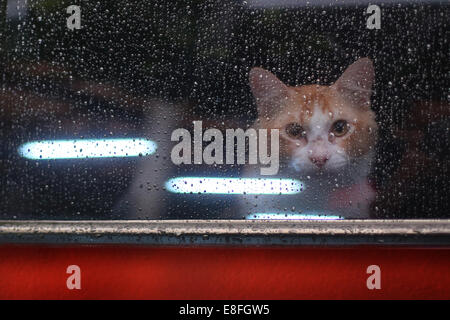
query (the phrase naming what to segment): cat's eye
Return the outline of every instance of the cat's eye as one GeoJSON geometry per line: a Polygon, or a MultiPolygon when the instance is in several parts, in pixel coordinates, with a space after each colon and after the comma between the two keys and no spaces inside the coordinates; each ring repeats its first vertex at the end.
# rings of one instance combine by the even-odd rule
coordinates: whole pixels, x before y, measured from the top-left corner
{"type": "Polygon", "coordinates": [[[350,127],[350,126],[347,121],[343,120],[339,120],[335,122],[334,122],[331,128],[331,132],[337,137],[343,136],[344,135],[349,131],[350,127]]]}
{"type": "Polygon", "coordinates": [[[298,139],[306,137],[306,133],[304,129],[300,124],[296,123],[291,123],[286,126],[286,133],[291,137],[298,139]]]}

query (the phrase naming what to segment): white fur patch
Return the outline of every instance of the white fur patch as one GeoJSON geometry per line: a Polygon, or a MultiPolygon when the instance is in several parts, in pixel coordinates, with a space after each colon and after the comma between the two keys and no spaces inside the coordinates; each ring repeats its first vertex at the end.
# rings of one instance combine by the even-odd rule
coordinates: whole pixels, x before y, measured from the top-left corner
{"type": "Polygon", "coordinates": [[[294,168],[298,171],[317,171],[318,169],[311,159],[324,157],[328,159],[322,170],[331,171],[337,170],[347,165],[350,161],[349,157],[344,150],[335,143],[329,141],[330,126],[331,126],[333,120],[330,114],[322,112],[322,110],[316,101],[313,115],[308,126],[305,127],[307,138],[307,145],[303,147],[300,147],[294,152],[291,163],[294,168]]]}
{"type": "Polygon", "coordinates": [[[323,113],[316,101],[315,105],[313,115],[310,121],[309,131],[308,138],[310,140],[315,140],[319,138],[323,138],[328,139],[329,126],[331,125],[330,119],[329,115],[323,113]]]}

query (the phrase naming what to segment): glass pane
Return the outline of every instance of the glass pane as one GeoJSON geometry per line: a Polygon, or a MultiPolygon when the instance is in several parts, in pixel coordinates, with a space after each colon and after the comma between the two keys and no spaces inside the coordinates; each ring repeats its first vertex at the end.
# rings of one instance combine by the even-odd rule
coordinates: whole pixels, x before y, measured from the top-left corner
{"type": "Polygon", "coordinates": [[[273,0],[169,1],[55,1],[9,0],[1,15],[1,53],[0,128],[2,139],[1,160],[0,219],[286,219],[449,218],[449,128],[450,122],[448,1],[379,1],[375,7],[367,1],[277,1],[273,0]]]}

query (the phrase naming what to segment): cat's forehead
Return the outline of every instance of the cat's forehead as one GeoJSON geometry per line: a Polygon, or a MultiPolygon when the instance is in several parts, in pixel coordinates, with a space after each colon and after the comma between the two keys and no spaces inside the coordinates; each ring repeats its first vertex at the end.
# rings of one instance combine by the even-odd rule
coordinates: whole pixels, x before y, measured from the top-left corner
{"type": "Polygon", "coordinates": [[[295,87],[294,89],[296,93],[293,106],[300,115],[306,119],[311,119],[315,113],[319,112],[325,114],[335,111],[333,106],[337,101],[337,97],[335,97],[336,94],[328,87],[316,85],[309,85],[307,86],[295,87]]]}
{"type": "Polygon", "coordinates": [[[332,87],[316,85],[305,85],[307,86],[291,87],[295,93],[293,98],[288,106],[288,112],[291,116],[295,117],[298,122],[305,123],[315,122],[316,123],[325,123],[330,121],[335,118],[345,116],[353,116],[354,111],[339,95],[332,87]]]}

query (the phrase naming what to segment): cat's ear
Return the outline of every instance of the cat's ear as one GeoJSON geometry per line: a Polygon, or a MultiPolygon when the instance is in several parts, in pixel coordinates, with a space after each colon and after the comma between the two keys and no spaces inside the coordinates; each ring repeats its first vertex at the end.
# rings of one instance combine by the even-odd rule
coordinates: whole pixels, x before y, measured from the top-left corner
{"type": "Polygon", "coordinates": [[[333,86],[346,98],[357,106],[370,107],[370,100],[372,92],[372,87],[375,75],[372,61],[368,58],[361,58],[348,67],[338,80],[337,80],[333,86]]]}
{"type": "Polygon", "coordinates": [[[288,97],[288,87],[273,74],[267,70],[257,67],[251,69],[249,76],[249,81],[251,89],[256,101],[259,116],[269,117],[276,109],[280,108],[283,103],[288,97]]]}

